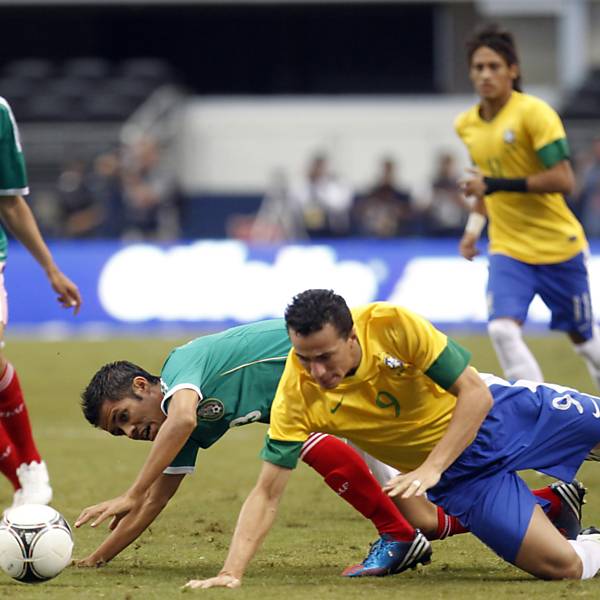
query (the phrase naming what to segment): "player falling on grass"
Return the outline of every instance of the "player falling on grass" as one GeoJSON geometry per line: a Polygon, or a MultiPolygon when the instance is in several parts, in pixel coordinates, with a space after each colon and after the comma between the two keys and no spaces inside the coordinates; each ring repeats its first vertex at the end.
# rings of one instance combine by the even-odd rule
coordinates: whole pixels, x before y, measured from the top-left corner
{"type": "MultiPolygon", "coordinates": [[[[50,252],[41,235],[32,212],[23,197],[29,193],[25,164],[16,122],[10,107],[4,98],[0,97],[0,220],[27,249],[43,269],[62,306],[73,309],[76,315],[81,304],[81,298],[77,287],[57,267],[50,252]]],[[[0,350],[0,470],[10,481],[15,489],[13,506],[29,503],[48,504],[52,497],[47,468],[38,451],[35,444],[18,376],[13,366],[0,350]]],[[[4,330],[8,320],[8,306],[3,274],[7,256],[7,236],[0,226],[0,349],[4,346],[4,330]]]]}
{"type": "MultiPolygon", "coordinates": [[[[403,472],[385,486],[390,495],[406,498],[426,495],[462,522],[481,540],[508,561],[534,576],[546,579],[584,579],[593,577],[600,568],[600,535],[579,535],[576,540],[566,540],[553,525],[516,471],[533,468],[569,482],[589,452],[600,443],[600,399],[564,387],[521,380],[512,384],[492,375],[479,375],[469,364],[469,353],[416,314],[388,303],[376,303],[350,311],[342,298],[328,290],[309,290],[295,297],[286,310],[286,322],[293,345],[272,406],[268,435],[262,453],[264,461],[258,481],[242,507],[225,564],[216,578],[188,581],[188,588],[238,587],[245,570],[274,522],[277,507],[307,437],[313,429],[348,437],[368,453],[403,472]]],[[[415,546],[413,558],[425,550],[415,546]]]]}
{"type": "Polygon", "coordinates": [[[567,205],[563,195],[573,191],[574,182],[565,130],[557,113],[541,99],[521,92],[519,60],[512,34],[495,26],[489,26],[476,32],[467,44],[470,76],[481,101],[456,119],[456,131],[468,149],[474,167],[461,183],[463,193],[478,198],[460,243],[460,253],[470,261],[478,252],[476,245],[485,222],[485,213],[489,220],[489,276],[487,290],[489,309],[488,331],[507,379],[524,378],[543,382],[540,367],[522,338],[521,328],[534,297],[537,293],[552,312],[551,328],[567,332],[577,353],[584,358],[596,384],[600,387],[600,337],[598,328],[593,321],[586,263],[587,242],[582,227],[567,205]]]}
{"type": "MultiPolygon", "coordinates": [[[[115,435],[126,435],[132,439],[153,440],[153,448],[136,481],[122,497],[85,509],[77,521],[77,527],[91,519],[97,524],[109,516],[117,516],[111,525],[113,531],[97,549],[79,562],[79,566],[94,566],[109,561],[141,534],[159,514],[176,491],[186,473],[193,472],[199,448],[208,448],[233,427],[255,422],[268,423],[272,404],[291,345],[283,320],[273,320],[234,328],[219,334],[199,338],[172,351],[165,363],[160,378],[131,363],[122,361],[106,365],[97,372],[82,395],[84,414],[91,423],[115,435]]],[[[364,561],[345,570],[344,574],[350,576],[381,575],[399,572],[428,559],[431,553],[429,541],[404,519],[354,450],[332,435],[310,433],[299,450],[301,459],[317,471],[329,486],[373,523],[381,536],[364,561]]],[[[550,511],[556,526],[572,537],[578,534],[584,489],[576,483],[552,485],[535,492],[550,511]]],[[[402,510],[431,540],[466,531],[459,522],[423,498],[398,503],[402,510]]],[[[383,483],[397,473],[366,456],[383,483]]],[[[331,407],[331,415],[345,408],[342,404],[331,407]]]]}

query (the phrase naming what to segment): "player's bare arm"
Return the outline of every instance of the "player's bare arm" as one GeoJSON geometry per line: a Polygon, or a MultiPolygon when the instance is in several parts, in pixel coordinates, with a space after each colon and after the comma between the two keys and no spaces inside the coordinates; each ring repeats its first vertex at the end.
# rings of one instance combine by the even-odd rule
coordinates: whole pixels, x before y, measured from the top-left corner
{"type": "Polygon", "coordinates": [[[527,187],[529,192],[544,193],[553,193],[570,194],[574,192],[575,188],[575,177],[569,160],[562,160],[547,170],[531,175],[527,177],[527,187]]]}
{"type": "Polygon", "coordinates": [[[250,493],[242,507],[234,533],[228,555],[221,571],[216,577],[204,580],[191,580],[186,584],[185,588],[199,588],[222,587],[236,588],[240,586],[242,577],[248,565],[256,553],[271,527],[275,519],[279,503],[292,471],[265,461],[256,485],[250,493]]]}
{"type": "Polygon", "coordinates": [[[459,252],[464,258],[470,261],[480,254],[480,250],[476,247],[486,222],[486,212],[483,197],[472,196],[475,200],[468,218],[463,235],[459,243],[459,252]]]}
{"type": "Polygon", "coordinates": [[[91,520],[93,528],[110,517],[116,517],[121,518],[142,502],[149,489],[171,463],[191,434],[197,423],[196,409],[199,397],[197,393],[190,389],[181,389],[174,394],[170,403],[168,416],[160,428],[152,445],[151,451],[135,481],[125,493],[118,497],[84,509],[74,525],[78,527],[91,520]]]}
{"type": "Polygon", "coordinates": [[[121,518],[115,516],[110,524],[111,533],[94,552],[82,559],[73,562],[77,567],[98,567],[102,566],[110,561],[134,541],[147,529],[166,506],[177,490],[185,475],[181,474],[162,474],[152,486],[140,506],[121,518]]]}
{"type": "Polygon", "coordinates": [[[493,402],[490,392],[475,370],[468,365],[448,391],[457,396],[456,406],[446,431],[422,465],[413,471],[393,478],[384,488],[391,496],[399,495],[403,498],[422,495],[430,488],[437,484],[442,474],[456,459],[474,439],[482,423],[492,406],[493,402]]]}
{"type": "Polygon", "coordinates": [[[20,196],[7,196],[0,199],[0,217],[5,225],[11,232],[27,249],[44,270],[53,289],[57,293],[59,303],[66,308],[73,308],[76,315],[82,302],[79,290],[75,284],[61,272],[55,263],[51,253],[43,239],[32,212],[24,198],[20,196]]]}
{"type": "Polygon", "coordinates": [[[460,184],[461,191],[466,195],[473,195],[480,198],[495,191],[515,191],[535,193],[552,193],[571,194],[575,188],[575,179],[570,162],[566,160],[561,160],[550,168],[521,179],[502,179],[486,178],[478,169],[472,168],[467,169],[465,177],[461,179],[460,184]],[[520,181],[523,189],[510,189],[511,185],[515,185],[520,181]],[[496,190],[494,186],[500,186],[496,190]]]}

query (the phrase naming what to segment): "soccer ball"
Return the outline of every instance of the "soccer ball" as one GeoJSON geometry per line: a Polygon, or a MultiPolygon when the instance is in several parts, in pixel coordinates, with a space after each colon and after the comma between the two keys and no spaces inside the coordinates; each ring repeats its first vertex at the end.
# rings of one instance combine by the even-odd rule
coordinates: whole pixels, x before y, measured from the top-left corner
{"type": "Polygon", "coordinates": [[[73,545],[72,533],[67,521],[54,509],[46,505],[34,504],[27,504],[6,510],[0,524],[0,568],[14,579],[28,583],[35,583],[48,580],[56,576],[70,563],[73,545]]]}

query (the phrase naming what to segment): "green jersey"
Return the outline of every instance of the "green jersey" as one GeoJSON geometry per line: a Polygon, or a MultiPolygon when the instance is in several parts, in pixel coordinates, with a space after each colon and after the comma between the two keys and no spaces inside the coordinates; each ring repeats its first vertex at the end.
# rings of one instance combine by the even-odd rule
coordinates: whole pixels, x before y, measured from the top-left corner
{"type": "Polygon", "coordinates": [[[179,389],[194,389],[200,398],[197,410],[197,425],[187,442],[165,472],[171,474],[189,473],[193,471],[199,448],[208,448],[231,428],[254,422],[269,423],[271,405],[291,346],[284,321],[280,319],[259,322],[230,329],[218,334],[201,337],[173,350],[163,365],[161,379],[164,395],[161,408],[167,415],[170,399],[179,389]]]}
{"type": "MultiPolygon", "coordinates": [[[[4,98],[0,97],[0,196],[21,196],[29,193],[24,159],[17,125],[9,104],[4,98]]],[[[7,239],[4,230],[0,226],[0,261],[6,261],[7,239]]]]}

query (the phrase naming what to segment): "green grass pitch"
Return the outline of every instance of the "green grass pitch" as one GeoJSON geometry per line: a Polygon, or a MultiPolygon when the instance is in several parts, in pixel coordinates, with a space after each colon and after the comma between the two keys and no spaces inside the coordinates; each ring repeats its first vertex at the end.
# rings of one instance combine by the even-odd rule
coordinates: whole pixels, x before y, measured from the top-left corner
{"type": "MultiPolygon", "coordinates": [[[[326,487],[315,473],[301,464],[293,476],[274,529],[248,571],[241,590],[180,591],[180,587],[190,578],[204,578],[216,574],[223,562],[240,505],[253,484],[260,466],[258,455],[266,427],[255,424],[229,432],[214,448],[199,454],[196,474],[187,478],[169,506],[149,531],[105,568],[89,570],[70,568],[54,580],[34,587],[21,584],[0,573],[0,597],[54,600],[100,598],[145,600],[183,597],[259,599],[382,599],[391,597],[409,599],[598,598],[600,582],[539,582],[504,563],[469,534],[441,542],[434,542],[433,562],[423,569],[380,579],[347,580],[338,575],[345,566],[361,559],[376,536],[372,527],[326,487]]],[[[7,353],[19,371],[28,402],[38,444],[48,464],[55,492],[54,506],[72,523],[83,507],[122,493],[136,474],[149,448],[146,443],[114,438],[89,426],[82,418],[78,403],[79,393],[100,363],[127,358],[157,373],[169,349],[181,340],[143,338],[136,340],[116,339],[98,342],[71,341],[47,342],[8,339],[7,353]]],[[[552,336],[529,340],[549,381],[571,385],[589,393],[594,390],[584,365],[574,354],[565,338],[552,336]]],[[[600,464],[585,464],[579,475],[589,488],[584,522],[600,524],[600,464]]],[[[474,365],[484,371],[500,372],[488,340],[484,337],[456,337],[474,352],[474,365]]],[[[107,532],[86,528],[75,532],[75,556],[82,557],[94,548],[107,532]]],[[[0,506],[10,505],[12,494],[7,480],[0,487],[0,506]]],[[[532,486],[543,486],[547,479],[535,474],[526,475],[532,486]]]]}

